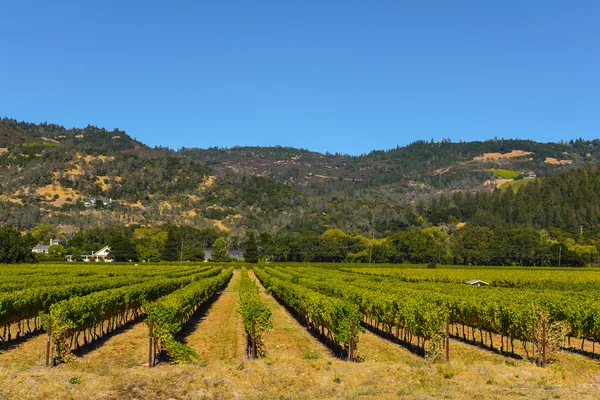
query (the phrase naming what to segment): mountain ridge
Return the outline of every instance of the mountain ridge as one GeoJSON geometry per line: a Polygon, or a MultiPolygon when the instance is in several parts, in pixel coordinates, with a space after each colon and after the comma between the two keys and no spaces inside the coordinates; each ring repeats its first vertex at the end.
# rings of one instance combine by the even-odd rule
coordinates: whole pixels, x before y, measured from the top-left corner
{"type": "Polygon", "coordinates": [[[159,146],[152,148],[117,129],[110,131],[92,126],[68,129],[56,124],[35,124],[4,118],[0,120],[0,149],[0,216],[24,229],[42,221],[84,225],[176,223],[234,229],[257,229],[322,230],[332,227],[354,232],[391,231],[413,225],[419,215],[414,209],[416,204],[427,204],[441,195],[450,195],[458,191],[474,193],[491,191],[500,186],[531,181],[595,163],[600,159],[600,140],[547,143],[513,139],[470,142],[420,141],[383,151],[377,150],[358,156],[325,153],[287,147],[238,146],[231,148],[183,148],[175,150],[159,146]],[[84,204],[89,197],[110,197],[116,202],[108,208],[86,208],[84,204]]]}

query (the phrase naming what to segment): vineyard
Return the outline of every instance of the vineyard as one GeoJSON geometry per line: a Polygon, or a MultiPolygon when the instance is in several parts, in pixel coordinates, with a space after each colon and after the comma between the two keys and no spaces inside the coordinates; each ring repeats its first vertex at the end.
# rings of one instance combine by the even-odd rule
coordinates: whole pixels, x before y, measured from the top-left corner
{"type": "MultiPolygon", "coordinates": [[[[175,371],[188,377],[219,373],[222,379],[246,382],[236,371],[251,371],[266,377],[275,365],[293,386],[310,370],[332,376],[334,388],[351,375],[360,381],[364,373],[390,374],[389,367],[439,376],[441,387],[456,374],[466,377],[473,373],[467,364],[498,371],[520,368],[532,375],[557,380],[567,388],[569,373],[581,369],[576,380],[592,374],[600,375],[597,344],[600,338],[600,270],[502,268],[401,265],[362,266],[355,264],[266,264],[248,268],[240,264],[183,263],[130,265],[38,265],[4,266],[0,267],[0,375],[34,369],[48,380],[67,374],[102,380],[106,365],[114,365],[113,379],[146,377],[148,388],[175,371]],[[471,286],[463,283],[471,279],[485,280],[490,286],[471,286]]],[[[278,382],[262,377],[263,390],[275,390],[278,382]]],[[[232,395],[228,388],[213,384],[209,391],[232,395]]],[[[378,384],[371,390],[382,395],[387,390],[378,384]]],[[[489,376],[485,383],[500,380],[489,376]]],[[[317,385],[318,378],[304,385],[317,385]]]]}

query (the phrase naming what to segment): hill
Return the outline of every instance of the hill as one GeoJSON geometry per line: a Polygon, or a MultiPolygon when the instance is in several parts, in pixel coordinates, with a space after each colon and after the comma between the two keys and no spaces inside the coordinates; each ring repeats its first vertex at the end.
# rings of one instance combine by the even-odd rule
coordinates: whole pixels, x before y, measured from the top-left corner
{"type": "Polygon", "coordinates": [[[600,157],[600,141],[587,141],[579,140],[568,143],[540,143],[524,140],[490,140],[482,142],[467,142],[453,143],[449,141],[435,142],[417,141],[407,146],[385,151],[375,151],[358,156],[335,154],[322,154],[300,149],[281,147],[236,147],[228,149],[216,148],[204,149],[186,148],[179,150],[178,154],[202,161],[217,171],[243,172],[263,176],[315,192],[326,190],[330,192],[369,189],[408,193],[415,192],[417,187],[427,188],[431,191],[450,189],[482,189],[486,186],[494,186],[499,178],[505,178],[495,174],[493,169],[503,169],[512,171],[515,177],[521,175],[548,175],[593,162],[600,157]]]}
{"type": "MultiPolygon", "coordinates": [[[[92,126],[70,129],[54,124],[35,124],[4,118],[0,122],[0,219],[25,231],[42,222],[89,227],[93,226],[169,223],[225,228],[236,231],[248,229],[321,233],[331,227],[358,234],[373,232],[384,235],[425,222],[448,223],[450,215],[458,222],[474,217],[474,212],[448,212],[439,208],[440,196],[452,197],[453,193],[491,193],[494,188],[510,183],[514,188],[522,178],[548,177],[595,163],[600,156],[600,140],[556,143],[540,143],[524,140],[492,140],[480,142],[419,142],[385,151],[374,151],[357,156],[313,152],[308,150],[283,147],[185,148],[174,150],[161,147],[151,148],[118,129],[110,131],[92,126]],[[111,201],[89,202],[97,198],[111,201]]],[[[452,204],[460,210],[468,206],[452,204]]]]}

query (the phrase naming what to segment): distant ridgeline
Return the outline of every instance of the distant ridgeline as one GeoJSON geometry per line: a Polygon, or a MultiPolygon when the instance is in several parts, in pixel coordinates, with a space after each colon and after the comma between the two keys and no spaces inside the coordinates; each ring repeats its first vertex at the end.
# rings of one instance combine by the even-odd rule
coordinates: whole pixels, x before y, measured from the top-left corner
{"type": "MultiPolygon", "coordinates": [[[[157,226],[169,223],[201,229],[224,230],[241,237],[249,230],[271,233],[275,237],[315,238],[332,229],[340,229],[351,236],[379,239],[434,226],[454,239],[464,229],[484,228],[492,232],[520,229],[532,230],[551,241],[564,242],[570,238],[578,245],[595,246],[600,217],[598,197],[600,180],[596,163],[600,156],[600,140],[541,143],[524,140],[495,140],[455,143],[418,141],[407,146],[355,156],[321,153],[286,147],[246,147],[173,150],[161,147],[150,148],[118,129],[110,131],[92,126],[81,129],[69,129],[53,124],[34,124],[5,118],[0,120],[0,220],[24,232],[42,224],[78,230],[106,226],[157,226]]],[[[309,254],[294,258],[315,258],[309,254]]]]}

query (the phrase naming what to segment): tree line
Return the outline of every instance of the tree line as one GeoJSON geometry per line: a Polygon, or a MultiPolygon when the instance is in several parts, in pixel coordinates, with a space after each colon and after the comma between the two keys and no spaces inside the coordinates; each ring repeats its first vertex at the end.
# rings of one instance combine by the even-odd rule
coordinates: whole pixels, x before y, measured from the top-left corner
{"type": "Polygon", "coordinates": [[[576,235],[557,229],[547,230],[524,226],[512,227],[505,225],[491,226],[470,225],[454,228],[431,226],[424,222],[422,227],[398,231],[391,235],[382,237],[349,234],[339,229],[329,229],[321,234],[306,232],[276,232],[247,230],[244,235],[210,228],[200,229],[192,226],[167,224],[158,226],[115,226],[77,231],[65,231],[65,227],[48,224],[39,225],[26,235],[8,226],[2,227],[1,254],[3,262],[30,262],[34,260],[30,250],[35,243],[49,243],[51,238],[61,238],[61,244],[50,247],[48,256],[38,255],[39,260],[63,260],[68,253],[76,260],[107,245],[111,248],[111,256],[117,261],[200,261],[204,259],[204,250],[212,250],[212,261],[229,261],[229,250],[243,250],[246,262],[268,261],[273,262],[327,262],[441,264],[545,266],[581,266],[598,264],[598,240],[582,235],[576,235]],[[7,250],[15,245],[20,251],[7,250]],[[21,254],[12,257],[4,254],[21,254]]]}

